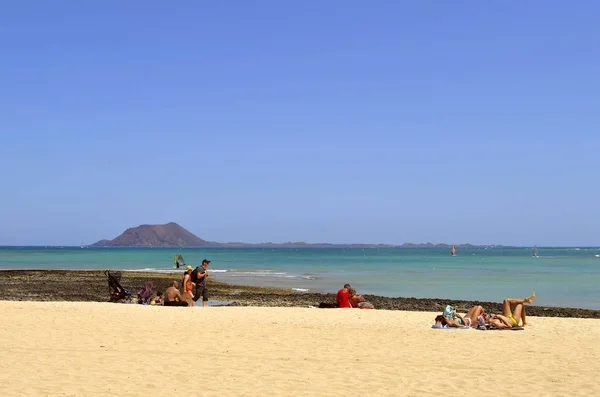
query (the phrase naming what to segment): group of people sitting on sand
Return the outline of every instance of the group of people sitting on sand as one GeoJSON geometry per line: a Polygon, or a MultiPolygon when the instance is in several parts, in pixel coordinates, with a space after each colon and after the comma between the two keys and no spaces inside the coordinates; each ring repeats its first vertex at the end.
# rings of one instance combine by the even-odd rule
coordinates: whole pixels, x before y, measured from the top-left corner
{"type": "Polygon", "coordinates": [[[500,329],[515,328],[521,325],[528,326],[526,315],[525,304],[531,304],[535,298],[535,292],[528,297],[523,299],[506,298],[503,302],[502,314],[497,314],[487,313],[482,306],[474,306],[464,315],[460,314],[450,306],[447,306],[443,314],[439,315],[435,318],[435,324],[431,327],[436,328],[463,327],[491,327],[500,329]]]}
{"type": "Polygon", "coordinates": [[[152,298],[149,303],[152,305],[177,306],[194,306],[196,301],[202,298],[202,305],[207,307],[208,295],[206,280],[209,275],[207,268],[211,261],[204,259],[201,266],[199,266],[195,269],[188,265],[185,270],[181,284],[183,289],[179,289],[180,284],[177,280],[173,280],[170,285],[166,290],[164,294],[164,300],[161,292],[157,292],[156,297],[152,298]],[[195,294],[193,291],[195,286],[195,294]]]}
{"type": "Polygon", "coordinates": [[[349,308],[370,309],[374,309],[374,307],[371,303],[366,301],[362,295],[358,295],[355,289],[352,288],[350,284],[345,284],[343,288],[338,291],[336,295],[336,299],[335,303],[322,302],[316,307],[323,308],[349,308]]]}

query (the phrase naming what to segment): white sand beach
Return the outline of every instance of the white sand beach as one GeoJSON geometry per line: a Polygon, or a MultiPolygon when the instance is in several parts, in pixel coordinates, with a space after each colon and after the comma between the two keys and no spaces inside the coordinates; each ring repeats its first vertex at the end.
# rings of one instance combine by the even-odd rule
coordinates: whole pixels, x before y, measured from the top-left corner
{"type": "Polygon", "coordinates": [[[341,309],[231,307],[181,308],[100,303],[34,302],[16,302],[0,301],[0,396],[337,396],[344,393],[355,396],[493,395],[498,396],[587,396],[600,394],[600,385],[595,379],[600,367],[600,324],[599,320],[530,317],[531,326],[521,331],[436,330],[430,328],[436,313],[341,309]]]}

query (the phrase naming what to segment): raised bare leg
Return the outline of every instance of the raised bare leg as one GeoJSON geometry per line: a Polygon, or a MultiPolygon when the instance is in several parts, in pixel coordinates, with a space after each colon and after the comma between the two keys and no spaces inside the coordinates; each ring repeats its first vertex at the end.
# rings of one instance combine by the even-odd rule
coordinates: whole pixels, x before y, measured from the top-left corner
{"type": "Polygon", "coordinates": [[[471,325],[473,325],[477,323],[477,319],[478,317],[484,310],[482,306],[473,306],[465,316],[465,318],[470,318],[471,320],[471,325]]]}
{"type": "Polygon", "coordinates": [[[517,304],[515,307],[514,311],[512,314],[513,317],[516,321],[518,326],[522,318],[522,314],[524,311],[524,305],[522,304],[517,304]]]}
{"type": "Polygon", "coordinates": [[[521,317],[523,325],[523,326],[527,326],[528,324],[526,320],[526,313],[525,306],[523,306],[522,313],[521,312],[521,317]]]}
{"type": "Polygon", "coordinates": [[[503,302],[503,315],[508,316],[506,315],[512,314],[512,306],[515,306],[519,304],[530,304],[535,298],[535,292],[528,297],[529,298],[522,299],[506,298],[503,302]]]}
{"type": "Polygon", "coordinates": [[[529,304],[531,304],[535,298],[536,296],[535,292],[534,292],[527,298],[526,298],[524,303],[529,304]]]}

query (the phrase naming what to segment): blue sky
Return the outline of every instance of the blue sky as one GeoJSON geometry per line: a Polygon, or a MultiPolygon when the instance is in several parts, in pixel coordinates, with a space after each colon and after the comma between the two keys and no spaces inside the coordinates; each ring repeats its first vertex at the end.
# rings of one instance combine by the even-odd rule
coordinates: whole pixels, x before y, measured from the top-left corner
{"type": "Polygon", "coordinates": [[[600,35],[598,2],[535,1],[515,3],[465,2],[343,1],[318,2],[252,1],[182,2],[112,0],[99,2],[67,1],[4,4],[0,17],[0,163],[2,190],[0,197],[0,245],[69,245],[115,237],[130,226],[175,221],[204,239],[217,241],[276,242],[288,241],[389,243],[422,242],[535,245],[599,245],[600,155],[600,35]]]}

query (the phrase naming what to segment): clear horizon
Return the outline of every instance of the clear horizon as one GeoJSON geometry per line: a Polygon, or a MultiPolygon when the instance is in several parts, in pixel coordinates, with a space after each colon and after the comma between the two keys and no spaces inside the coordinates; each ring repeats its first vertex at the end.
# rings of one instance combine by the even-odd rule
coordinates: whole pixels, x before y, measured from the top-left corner
{"type": "Polygon", "coordinates": [[[582,1],[575,8],[555,0],[522,4],[474,4],[379,2],[373,6],[354,0],[343,3],[286,3],[263,0],[249,3],[175,4],[151,1],[86,3],[69,0],[59,3],[42,2],[6,4],[0,17],[1,72],[0,163],[3,193],[0,197],[0,246],[75,246],[113,238],[135,225],[177,222],[198,236],[212,241],[275,242],[302,241],[341,244],[401,244],[405,242],[449,241],[510,246],[593,247],[600,245],[597,177],[600,115],[600,52],[593,50],[600,39],[600,2],[582,1]]]}

